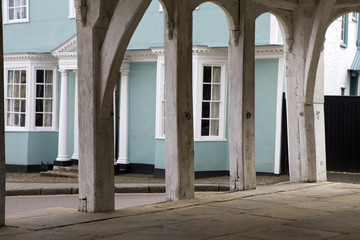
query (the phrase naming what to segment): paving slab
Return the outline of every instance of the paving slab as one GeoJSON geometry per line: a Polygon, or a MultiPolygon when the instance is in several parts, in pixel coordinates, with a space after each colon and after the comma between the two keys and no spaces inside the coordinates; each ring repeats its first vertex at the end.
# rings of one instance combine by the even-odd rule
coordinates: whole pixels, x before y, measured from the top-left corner
{"type": "Polygon", "coordinates": [[[262,187],[256,190],[220,194],[193,199],[162,203],[143,207],[129,208],[107,213],[88,214],[65,208],[56,208],[16,213],[6,216],[7,227],[0,228],[0,239],[68,239],[159,239],[187,239],[214,240],[225,239],[229,240],[240,239],[359,239],[360,229],[360,208],[359,204],[360,194],[360,188],[354,187],[349,184],[340,184],[322,183],[320,184],[287,184],[262,187]]]}
{"type": "Polygon", "coordinates": [[[304,228],[295,227],[283,225],[272,225],[253,229],[243,234],[245,236],[255,239],[262,239],[266,240],[279,239],[304,240],[304,239],[308,240],[331,239],[341,236],[344,236],[344,234],[340,233],[321,230],[304,228]]]}

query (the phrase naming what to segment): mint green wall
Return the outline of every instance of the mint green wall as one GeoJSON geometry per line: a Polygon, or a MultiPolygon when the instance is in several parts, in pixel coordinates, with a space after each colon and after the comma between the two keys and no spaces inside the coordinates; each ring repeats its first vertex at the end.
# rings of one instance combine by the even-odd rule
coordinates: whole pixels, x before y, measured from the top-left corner
{"type": "Polygon", "coordinates": [[[256,60],[255,69],[255,92],[256,90],[255,99],[255,148],[256,168],[257,172],[273,172],[274,168],[275,140],[276,116],[276,112],[278,71],[278,59],[268,59],[264,60],[256,60]]]}
{"type": "Polygon", "coordinates": [[[42,160],[45,163],[49,162],[51,165],[56,158],[58,138],[57,132],[5,132],[6,160],[6,164],[21,165],[40,165],[42,160]]]}
{"type": "Polygon", "coordinates": [[[139,49],[148,49],[151,47],[159,47],[164,46],[164,13],[159,11],[159,6],[160,6],[158,1],[152,1],[143,18],[137,28],[128,46],[128,50],[139,49]]]}
{"type": "Polygon", "coordinates": [[[261,15],[256,19],[255,30],[256,28],[256,45],[268,45],[270,42],[270,13],[266,13],[261,15]]]}
{"type": "Polygon", "coordinates": [[[76,34],[75,19],[68,19],[69,9],[69,0],[29,0],[30,7],[29,10],[29,18],[30,22],[24,23],[4,24],[4,52],[7,53],[13,52],[17,53],[28,52],[49,52],[51,51],[76,34]]]}
{"type": "MultiPolygon", "coordinates": [[[[194,145],[195,152],[194,157],[195,171],[217,171],[228,170],[228,146],[227,141],[223,141],[219,142],[195,142],[194,145]]],[[[165,169],[165,140],[159,139],[155,143],[155,168],[160,169],[165,169]]]]}
{"type": "MultiPolygon", "coordinates": [[[[224,11],[219,7],[212,3],[207,3],[200,5],[193,13],[193,43],[196,45],[206,45],[210,47],[224,47],[228,46],[228,37],[229,37],[227,20],[224,11]]],[[[159,11],[159,1],[152,1],[145,15],[141,21],[132,38],[128,47],[129,50],[149,49],[151,47],[164,47],[164,13],[159,11]]],[[[269,44],[270,38],[270,14],[264,14],[257,19],[256,28],[255,45],[264,45],[269,44]]]]}
{"type": "Polygon", "coordinates": [[[154,164],[155,160],[155,120],[156,98],[156,63],[130,63],[129,84],[129,161],[132,163],[154,164]]]}
{"type": "Polygon", "coordinates": [[[6,164],[23,165],[27,165],[28,161],[28,143],[29,133],[27,132],[5,132],[5,148],[6,164]]]}
{"type": "Polygon", "coordinates": [[[229,33],[228,29],[228,25],[224,11],[219,7],[212,3],[204,3],[199,6],[199,8],[193,11],[193,41],[194,45],[206,45],[210,47],[224,47],[228,46],[229,33]]]}
{"type": "MultiPolygon", "coordinates": [[[[76,34],[76,24],[75,19],[68,19],[69,9],[68,0],[30,0],[30,21],[26,23],[4,24],[4,53],[35,52],[50,52],[76,34]]],[[[221,8],[212,3],[203,3],[198,9],[193,11],[193,41],[195,45],[207,45],[210,47],[223,47],[228,46],[228,26],[225,14],[221,8]]],[[[164,13],[159,11],[159,2],[155,0],[150,5],[134,34],[128,47],[129,50],[144,49],[148,49],[151,47],[162,47],[164,44],[164,13]]],[[[256,24],[256,45],[261,45],[268,44],[269,40],[269,13],[259,17],[256,24]]]]}
{"type": "MultiPolygon", "coordinates": [[[[130,73],[130,116],[129,149],[129,159],[131,163],[139,163],[154,164],[156,169],[165,169],[165,141],[161,139],[155,139],[155,80],[156,64],[142,63],[132,63],[130,73]]],[[[273,172],[274,167],[276,114],[276,101],[278,74],[278,59],[266,59],[264,60],[256,60],[255,69],[255,85],[256,89],[255,106],[255,146],[256,168],[257,172],[273,172]]],[[[195,171],[214,171],[229,170],[229,164],[228,141],[221,142],[195,142],[195,171]]]]}
{"type": "Polygon", "coordinates": [[[165,140],[163,139],[157,139],[155,143],[155,168],[160,169],[165,169],[165,140]]]}
{"type": "Polygon", "coordinates": [[[57,152],[58,136],[57,132],[32,132],[28,134],[28,160],[27,164],[30,165],[40,165],[42,160],[45,163],[49,162],[51,164],[53,163],[57,156],[57,152]]]}
{"type": "Polygon", "coordinates": [[[226,170],[227,154],[228,151],[227,144],[224,140],[223,142],[195,142],[195,171],[219,171],[226,170]]]}

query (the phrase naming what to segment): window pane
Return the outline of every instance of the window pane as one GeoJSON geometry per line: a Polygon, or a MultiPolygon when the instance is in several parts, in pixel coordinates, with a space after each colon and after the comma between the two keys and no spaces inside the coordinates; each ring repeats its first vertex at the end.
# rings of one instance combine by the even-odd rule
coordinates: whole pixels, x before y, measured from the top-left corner
{"type": "Polygon", "coordinates": [[[42,127],[43,125],[43,114],[36,114],[35,125],[37,127],[42,127]]]}
{"type": "Polygon", "coordinates": [[[21,85],[20,88],[20,98],[26,98],[26,85],[21,85]]]}
{"type": "Polygon", "coordinates": [[[45,79],[45,83],[52,83],[53,81],[53,71],[51,71],[47,70],[46,73],[45,79]]]}
{"type": "Polygon", "coordinates": [[[45,97],[48,98],[52,98],[53,92],[53,86],[51,85],[46,85],[45,88],[45,97]]]}
{"type": "Polygon", "coordinates": [[[25,100],[21,100],[21,112],[26,112],[26,101],[25,100]]]}
{"type": "Polygon", "coordinates": [[[11,114],[9,112],[7,115],[7,126],[12,126],[11,118],[11,114]]]}
{"type": "Polygon", "coordinates": [[[14,7],[14,0],[9,0],[9,7],[14,7]]]}
{"type": "Polygon", "coordinates": [[[203,82],[205,82],[210,83],[211,81],[211,67],[207,66],[205,66],[204,69],[203,78],[203,82]]]}
{"type": "Polygon", "coordinates": [[[13,123],[12,121],[13,126],[19,126],[19,114],[15,113],[14,115],[13,113],[13,123]]]}
{"type": "Polygon", "coordinates": [[[211,85],[209,84],[204,84],[203,87],[203,100],[210,100],[211,98],[211,85]]]}
{"type": "Polygon", "coordinates": [[[25,114],[21,114],[20,117],[20,126],[23,127],[25,126],[25,114]]]}
{"type": "Polygon", "coordinates": [[[201,135],[204,136],[209,136],[209,120],[202,120],[201,129],[201,135]]]}
{"type": "Polygon", "coordinates": [[[36,112],[43,112],[43,100],[36,100],[36,112]]]}
{"type": "Polygon", "coordinates": [[[14,107],[14,100],[7,100],[7,111],[13,111],[14,107]]]}
{"type": "Polygon", "coordinates": [[[44,126],[49,127],[53,126],[52,125],[52,114],[45,114],[44,117],[44,126]]]}
{"type": "Polygon", "coordinates": [[[14,9],[9,9],[9,20],[14,20],[14,9]]]}
{"type": "Polygon", "coordinates": [[[19,89],[19,85],[15,85],[13,86],[14,88],[14,96],[15,98],[19,98],[20,94],[18,93],[20,92],[19,89]]]}
{"type": "Polygon", "coordinates": [[[20,81],[19,76],[20,78],[20,71],[16,70],[15,72],[14,70],[14,83],[19,83],[20,81]]]}
{"type": "Polygon", "coordinates": [[[11,70],[9,71],[8,72],[8,83],[13,83],[13,71],[11,70]]]}
{"type": "Polygon", "coordinates": [[[44,97],[44,86],[42,85],[37,85],[36,88],[36,97],[44,97]]]}
{"type": "Polygon", "coordinates": [[[219,67],[214,67],[213,70],[213,82],[216,83],[220,83],[221,73],[221,68],[219,67]]]}
{"type": "Polygon", "coordinates": [[[27,14],[26,7],[22,7],[24,8],[21,8],[21,17],[22,19],[26,19],[27,18],[27,14]]]}
{"type": "Polygon", "coordinates": [[[36,73],[36,82],[39,83],[44,83],[44,70],[37,70],[36,73]]]}
{"type": "Polygon", "coordinates": [[[7,97],[13,97],[13,85],[8,85],[7,88],[7,97]]]}
{"type": "Polygon", "coordinates": [[[15,8],[14,11],[15,11],[14,16],[15,14],[14,18],[16,19],[20,19],[21,17],[21,15],[20,8],[15,8]]]}
{"type": "Polygon", "coordinates": [[[21,83],[26,83],[26,72],[27,71],[23,70],[21,72],[21,83]]]}
{"type": "Polygon", "coordinates": [[[211,118],[219,118],[219,109],[220,103],[211,103],[211,118]]]}
{"type": "Polygon", "coordinates": [[[215,84],[213,85],[212,86],[212,100],[217,101],[221,100],[220,99],[220,85],[215,84]]]}
{"type": "Polygon", "coordinates": [[[202,118],[209,118],[210,116],[210,103],[206,102],[203,102],[202,105],[202,118]]]}
{"type": "Polygon", "coordinates": [[[211,123],[211,134],[209,135],[214,136],[218,136],[219,134],[219,121],[217,120],[212,120],[211,123]]]}
{"type": "Polygon", "coordinates": [[[45,112],[52,112],[52,100],[45,100],[45,112]]]}
{"type": "Polygon", "coordinates": [[[26,0],[21,0],[21,4],[22,6],[26,6],[26,0]]]}
{"type": "Polygon", "coordinates": [[[20,100],[14,100],[14,112],[20,112],[20,100]]]}
{"type": "Polygon", "coordinates": [[[19,6],[20,4],[20,0],[15,0],[15,6],[19,6]]]}

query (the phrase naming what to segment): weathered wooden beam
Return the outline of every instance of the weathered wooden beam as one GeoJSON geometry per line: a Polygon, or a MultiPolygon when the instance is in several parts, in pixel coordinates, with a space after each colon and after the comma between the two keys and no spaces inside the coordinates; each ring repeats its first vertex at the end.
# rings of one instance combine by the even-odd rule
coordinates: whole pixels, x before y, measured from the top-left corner
{"type": "Polygon", "coordinates": [[[343,8],[354,7],[360,7],[360,2],[357,0],[337,0],[336,4],[335,5],[335,9],[343,8]]]}
{"type": "Polygon", "coordinates": [[[256,3],[261,5],[265,5],[267,7],[281,9],[293,11],[298,7],[298,3],[297,0],[252,0],[256,3]]]}

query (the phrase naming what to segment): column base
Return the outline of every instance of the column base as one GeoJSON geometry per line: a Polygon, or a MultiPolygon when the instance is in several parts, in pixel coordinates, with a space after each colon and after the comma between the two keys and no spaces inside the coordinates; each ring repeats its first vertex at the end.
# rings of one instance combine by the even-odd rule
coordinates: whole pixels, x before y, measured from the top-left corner
{"type": "Polygon", "coordinates": [[[69,159],[70,160],[62,161],[57,161],[59,160],[54,161],[54,167],[58,166],[62,167],[60,166],[71,166],[73,165],[73,161],[69,159]]]}
{"type": "Polygon", "coordinates": [[[119,157],[116,162],[116,164],[125,164],[126,165],[131,163],[129,161],[128,158],[123,158],[119,157]]]}

